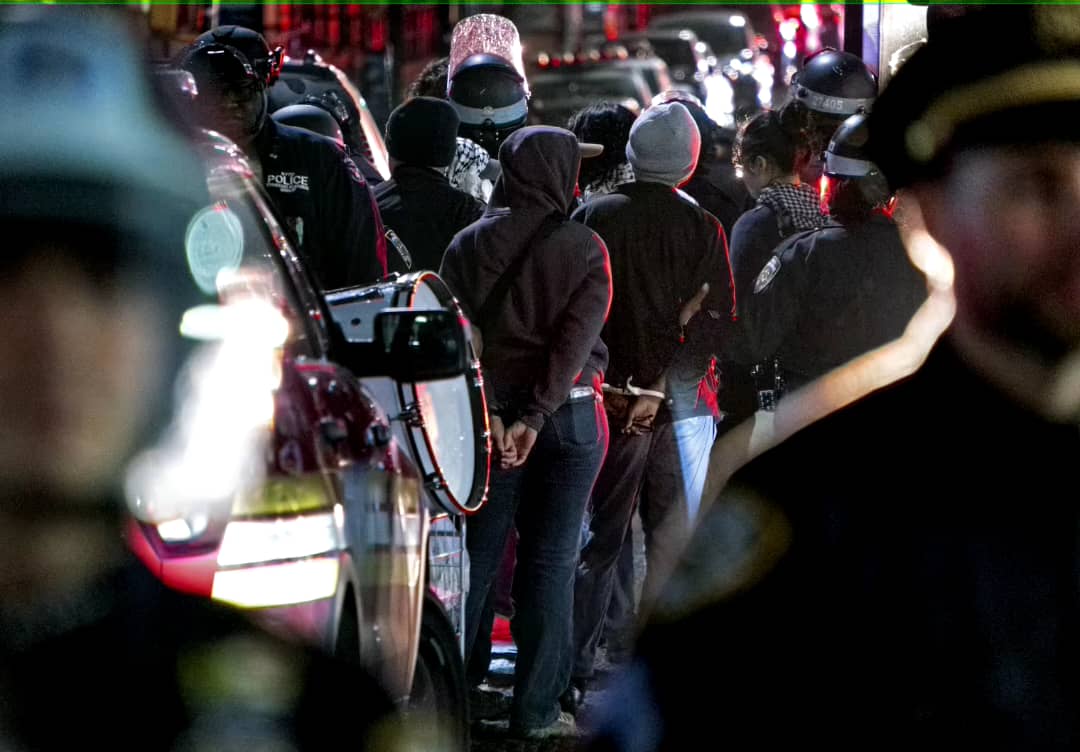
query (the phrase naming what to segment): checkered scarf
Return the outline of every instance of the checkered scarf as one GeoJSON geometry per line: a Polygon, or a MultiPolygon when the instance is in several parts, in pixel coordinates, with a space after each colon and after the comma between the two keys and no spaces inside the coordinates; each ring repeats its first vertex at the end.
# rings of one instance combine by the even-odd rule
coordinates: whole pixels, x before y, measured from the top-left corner
{"type": "Polygon", "coordinates": [[[824,224],[826,218],[821,214],[819,200],[813,188],[805,184],[795,185],[786,183],[767,186],[761,191],[756,203],[769,208],[777,217],[781,235],[785,236],[798,232],[818,228],[824,224]]]}
{"type": "Polygon", "coordinates": [[[582,187],[582,200],[586,201],[594,197],[608,194],[617,189],[620,185],[634,181],[634,174],[632,168],[628,162],[623,162],[610,169],[593,181],[582,187]]]}

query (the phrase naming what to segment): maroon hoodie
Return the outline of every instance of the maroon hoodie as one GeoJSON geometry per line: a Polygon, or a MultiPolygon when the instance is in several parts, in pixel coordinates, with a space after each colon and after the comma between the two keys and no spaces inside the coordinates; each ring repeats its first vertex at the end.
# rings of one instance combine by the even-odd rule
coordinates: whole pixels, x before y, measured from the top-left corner
{"type": "Polygon", "coordinates": [[[586,227],[568,219],[581,159],[575,135],[560,128],[535,125],[513,132],[500,148],[499,159],[502,170],[484,217],[457,234],[445,253],[440,273],[472,319],[477,316],[502,273],[527,246],[525,261],[492,321],[478,322],[484,337],[483,364],[488,401],[493,412],[512,412],[538,431],[546,418],[567,400],[571,387],[578,381],[599,387],[607,361],[607,350],[599,336],[611,302],[611,277],[607,251],[600,237],[586,227]]]}

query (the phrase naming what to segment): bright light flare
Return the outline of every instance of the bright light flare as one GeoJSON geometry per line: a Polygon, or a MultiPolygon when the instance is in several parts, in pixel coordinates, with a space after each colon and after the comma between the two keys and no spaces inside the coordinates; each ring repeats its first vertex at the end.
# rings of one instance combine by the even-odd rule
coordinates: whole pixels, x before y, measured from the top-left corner
{"type": "Polygon", "coordinates": [[[812,4],[802,4],[800,11],[800,17],[803,24],[810,30],[814,30],[820,27],[821,23],[817,7],[812,4]]]}
{"type": "Polygon", "coordinates": [[[128,469],[126,487],[130,510],[137,518],[150,523],[173,523],[165,529],[172,536],[182,535],[181,519],[195,535],[193,521],[197,515],[209,515],[228,507],[239,492],[258,486],[265,474],[263,455],[273,421],[274,395],[281,381],[281,347],[288,334],[288,323],[269,300],[246,296],[224,306],[206,306],[188,311],[181,324],[181,332],[207,342],[193,353],[177,378],[175,417],[159,443],[137,456],[128,469]]]}
{"type": "Polygon", "coordinates": [[[337,557],[323,557],[286,563],[231,570],[221,570],[215,573],[211,598],[243,608],[264,608],[309,602],[332,597],[336,594],[341,565],[337,557]]]}
{"type": "Polygon", "coordinates": [[[221,568],[306,558],[324,554],[340,549],[343,544],[343,533],[332,511],[288,518],[276,518],[261,520],[234,520],[229,523],[225,531],[218,554],[218,563],[221,568]]]}

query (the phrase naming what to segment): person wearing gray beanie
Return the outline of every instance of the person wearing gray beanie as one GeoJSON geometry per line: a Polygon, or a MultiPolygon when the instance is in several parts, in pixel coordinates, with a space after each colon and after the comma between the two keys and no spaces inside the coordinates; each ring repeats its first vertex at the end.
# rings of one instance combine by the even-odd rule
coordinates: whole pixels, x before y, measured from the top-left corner
{"type": "Polygon", "coordinates": [[[697,164],[701,140],[699,131],[690,112],[681,103],[674,102],[651,106],[637,119],[631,129],[625,153],[634,171],[636,180],[640,182],[651,182],[676,187],[687,181],[694,174],[697,164]]]}
{"type": "Polygon", "coordinates": [[[594,675],[596,654],[610,600],[618,559],[639,495],[649,503],[642,520],[646,539],[646,594],[653,594],[680,550],[698,506],[711,447],[716,434],[715,386],[708,380],[712,358],[735,339],[734,300],[725,232],[717,219],[675,188],[693,175],[698,159],[701,135],[688,109],[678,102],[650,106],[631,127],[626,152],[636,179],[583,204],[572,216],[602,237],[610,253],[613,299],[603,338],[610,351],[603,404],[612,427],[607,456],[592,490],[589,540],[581,551],[575,582],[573,669],[563,700],[569,709],[578,705],[594,675]],[[701,304],[697,315],[680,315],[684,306],[696,300],[701,304]]]}

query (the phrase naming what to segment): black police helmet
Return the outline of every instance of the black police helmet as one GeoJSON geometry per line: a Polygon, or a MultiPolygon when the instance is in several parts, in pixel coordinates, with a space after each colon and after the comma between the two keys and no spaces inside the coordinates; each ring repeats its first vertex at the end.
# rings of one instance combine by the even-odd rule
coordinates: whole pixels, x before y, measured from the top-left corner
{"type": "Polygon", "coordinates": [[[525,124],[528,113],[525,83],[515,68],[501,57],[488,54],[476,54],[466,59],[459,67],[450,81],[448,95],[461,120],[460,134],[481,144],[492,157],[497,157],[499,147],[507,135],[525,124]]]}
{"type": "Polygon", "coordinates": [[[271,117],[277,122],[285,125],[304,129],[329,138],[344,146],[344,139],[341,128],[337,120],[327,110],[313,104],[294,104],[282,108],[272,113],[271,117]]]}
{"type": "Polygon", "coordinates": [[[206,44],[191,47],[182,57],[178,66],[193,76],[199,91],[206,89],[220,90],[230,87],[247,85],[263,87],[262,80],[247,57],[231,46],[218,44],[206,44]]]}
{"type": "Polygon", "coordinates": [[[181,59],[178,67],[189,72],[194,77],[199,93],[195,102],[212,101],[227,94],[251,101],[258,99],[258,104],[250,118],[243,126],[250,136],[258,133],[264,124],[267,113],[267,100],[265,83],[245,56],[232,46],[217,44],[205,44],[191,47],[181,59]]]}
{"type": "Polygon", "coordinates": [[[263,36],[255,31],[242,26],[226,25],[213,28],[196,38],[195,47],[215,44],[230,46],[238,50],[250,61],[256,72],[266,86],[272,85],[279,75],[282,55],[282,48],[271,49],[263,36]]]}
{"type": "Polygon", "coordinates": [[[844,121],[834,134],[825,153],[824,174],[829,178],[830,186],[826,200],[828,212],[841,221],[868,216],[874,207],[885,205],[892,196],[887,181],[878,167],[870,158],[868,153],[869,133],[867,113],[857,113],[844,121]]]}
{"type": "Polygon", "coordinates": [[[830,177],[849,178],[863,178],[880,172],[877,167],[870,159],[868,153],[869,130],[867,126],[867,114],[859,113],[846,119],[833,135],[825,154],[824,173],[830,177]]]}
{"type": "Polygon", "coordinates": [[[803,68],[792,78],[792,84],[794,100],[800,102],[812,111],[836,117],[848,116],[861,111],[869,111],[878,91],[876,78],[859,57],[849,53],[828,48],[806,59],[803,68]]]}

